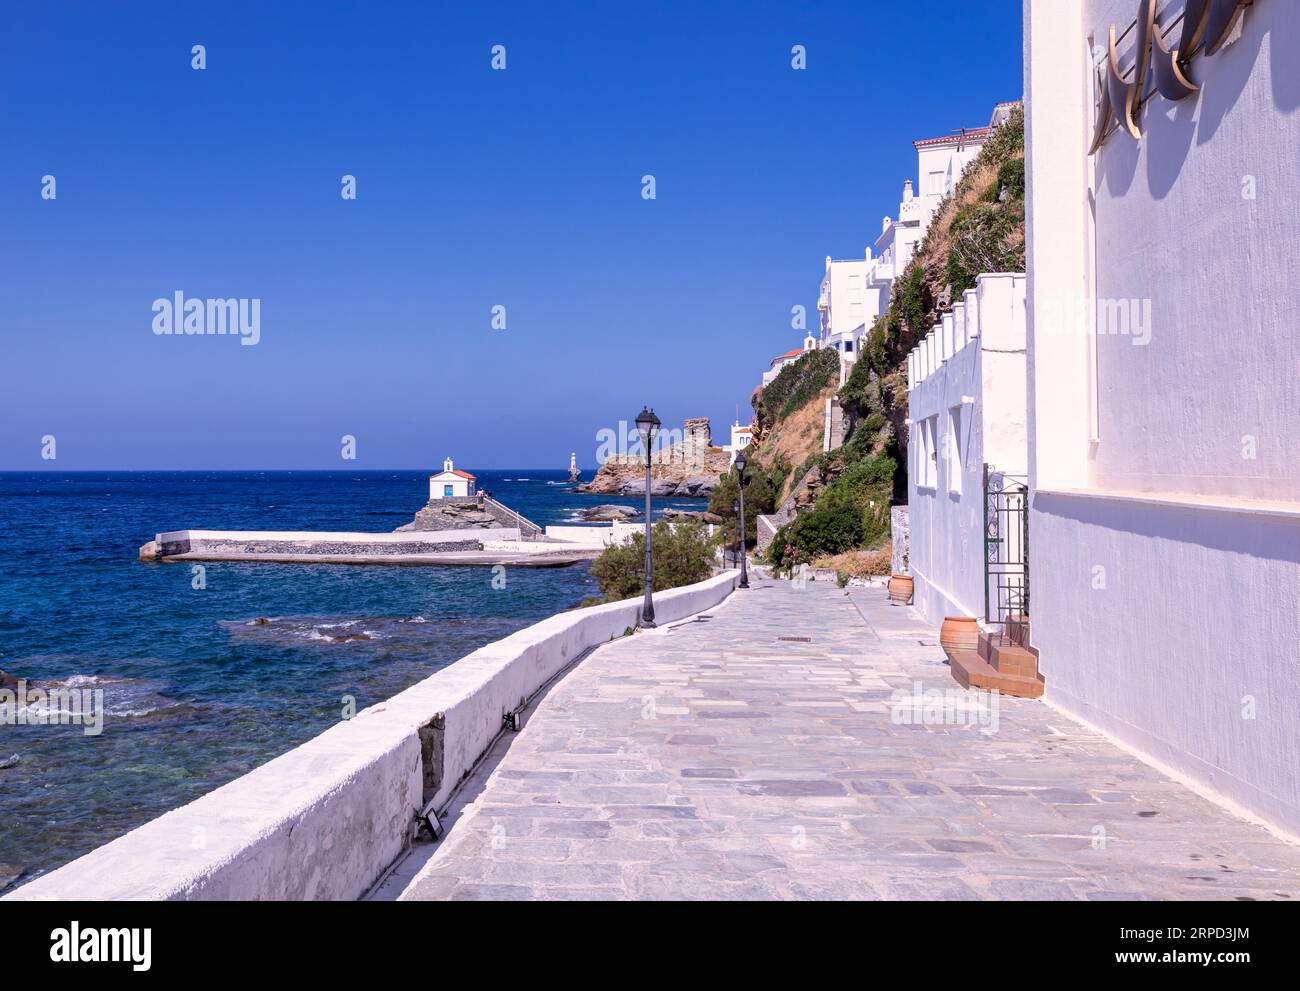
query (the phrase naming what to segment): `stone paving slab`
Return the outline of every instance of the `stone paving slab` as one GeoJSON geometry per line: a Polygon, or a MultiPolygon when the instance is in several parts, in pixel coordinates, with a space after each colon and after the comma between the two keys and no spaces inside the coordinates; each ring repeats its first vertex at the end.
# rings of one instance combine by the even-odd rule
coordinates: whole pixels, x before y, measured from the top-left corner
{"type": "Polygon", "coordinates": [[[882,589],[761,581],[694,620],[614,641],[594,651],[535,705],[521,732],[505,740],[464,789],[447,835],[400,895],[404,899],[1207,899],[1300,900],[1300,849],[1221,809],[1042,703],[961,690],[951,678],[936,635],[911,609],[891,607],[882,589]]]}

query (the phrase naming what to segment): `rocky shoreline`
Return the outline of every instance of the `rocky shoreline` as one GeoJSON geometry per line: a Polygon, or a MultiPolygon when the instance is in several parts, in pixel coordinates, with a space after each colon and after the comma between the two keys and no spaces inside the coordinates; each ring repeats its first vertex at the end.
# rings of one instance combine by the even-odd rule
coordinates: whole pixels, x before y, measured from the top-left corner
{"type": "MultiPolygon", "coordinates": [[[[653,465],[650,494],[657,497],[708,498],[717,486],[720,474],[690,473],[678,466],[653,465]]],[[[607,463],[600,468],[591,482],[575,486],[574,492],[590,494],[611,494],[629,496],[644,496],[646,491],[645,465],[607,463]]]]}

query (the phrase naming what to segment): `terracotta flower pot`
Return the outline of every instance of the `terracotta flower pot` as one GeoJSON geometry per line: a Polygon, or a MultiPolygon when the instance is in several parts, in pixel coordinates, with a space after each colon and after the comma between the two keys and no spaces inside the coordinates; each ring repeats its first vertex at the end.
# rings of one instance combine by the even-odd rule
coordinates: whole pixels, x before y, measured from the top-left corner
{"type": "Polygon", "coordinates": [[[914,589],[913,577],[906,575],[892,575],[888,585],[889,597],[893,605],[906,605],[912,601],[914,589]]]}
{"type": "Polygon", "coordinates": [[[945,618],[941,628],[940,642],[946,653],[961,650],[977,650],[979,642],[980,626],[974,617],[955,617],[951,616],[945,618]]]}

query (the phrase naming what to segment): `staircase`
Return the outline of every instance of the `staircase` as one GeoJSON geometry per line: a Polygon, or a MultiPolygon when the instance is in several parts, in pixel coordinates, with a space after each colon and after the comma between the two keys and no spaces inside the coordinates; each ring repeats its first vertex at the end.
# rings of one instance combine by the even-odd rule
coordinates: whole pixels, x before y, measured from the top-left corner
{"type": "Polygon", "coordinates": [[[544,532],[542,527],[489,496],[483,499],[483,508],[490,513],[502,524],[509,527],[519,527],[522,540],[535,540],[542,539],[544,532]]]}
{"type": "Polygon", "coordinates": [[[977,650],[955,650],[948,653],[953,678],[964,688],[982,689],[1018,697],[1037,699],[1043,695],[1045,682],[1038,670],[1038,650],[1029,644],[1029,621],[1027,616],[1008,617],[1005,634],[980,633],[977,650]]]}

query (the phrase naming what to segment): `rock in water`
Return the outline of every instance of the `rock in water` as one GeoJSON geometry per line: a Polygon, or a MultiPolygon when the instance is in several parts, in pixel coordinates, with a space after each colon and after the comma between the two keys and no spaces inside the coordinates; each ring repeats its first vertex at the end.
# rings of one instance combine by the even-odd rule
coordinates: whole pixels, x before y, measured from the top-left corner
{"type": "Polygon", "coordinates": [[[151,540],[142,545],[139,550],[139,559],[142,561],[158,561],[162,556],[161,545],[155,540],[151,540]]]}
{"type": "Polygon", "coordinates": [[[639,511],[620,505],[607,504],[582,510],[581,514],[585,520],[599,522],[614,522],[632,519],[642,515],[639,511]]]}
{"type": "Polygon", "coordinates": [[[16,690],[18,683],[18,679],[12,675],[0,669],[0,689],[7,689],[16,690]]]}

